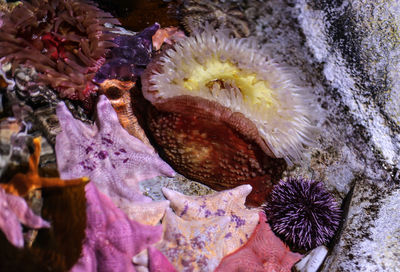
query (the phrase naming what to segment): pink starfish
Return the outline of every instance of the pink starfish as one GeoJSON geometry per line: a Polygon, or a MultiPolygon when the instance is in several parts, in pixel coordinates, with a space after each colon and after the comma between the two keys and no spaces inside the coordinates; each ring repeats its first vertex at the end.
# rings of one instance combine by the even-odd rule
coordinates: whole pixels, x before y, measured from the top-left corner
{"type": "Polygon", "coordinates": [[[275,236],[267,222],[264,212],[260,212],[260,222],[246,244],[231,254],[224,257],[215,272],[233,272],[237,271],[244,272],[290,272],[293,265],[304,256],[300,254],[291,252],[289,248],[276,236],[275,236]]]}
{"type": "Polygon", "coordinates": [[[230,216],[222,216],[209,219],[195,220],[188,221],[181,218],[174,213],[171,209],[167,209],[162,223],[164,231],[163,238],[156,246],[168,259],[178,271],[190,272],[188,271],[212,271],[220,262],[223,257],[223,250],[224,238],[228,232],[227,228],[230,221],[230,216]]]}
{"type": "Polygon", "coordinates": [[[176,272],[175,268],[173,266],[169,261],[159,250],[152,246],[151,245],[148,249],[149,261],[149,271],[152,272],[176,272]]]}
{"type": "Polygon", "coordinates": [[[22,229],[20,222],[29,227],[34,228],[41,228],[45,227],[49,229],[50,225],[47,221],[45,221],[40,217],[35,215],[29,207],[23,198],[6,193],[4,189],[0,186],[0,229],[2,230],[9,242],[13,244],[14,246],[22,248],[24,244],[22,229]]]}
{"type": "Polygon", "coordinates": [[[89,176],[101,192],[109,196],[118,207],[127,212],[132,202],[151,202],[151,199],[143,195],[140,191],[138,184],[141,181],[162,175],[173,176],[174,172],[171,167],[161,160],[157,154],[148,146],[127,132],[120,124],[116,113],[107,98],[102,94],[97,105],[97,122],[93,125],[86,124],[78,120],[74,119],[64,103],[60,103],[57,107],[57,115],[63,131],[56,136],[56,151],[58,168],[63,179],[75,177],[89,176]]]}
{"type": "Polygon", "coordinates": [[[72,272],[116,271],[133,272],[135,271],[132,261],[132,257],[150,245],[161,239],[162,233],[162,226],[146,226],[131,220],[119,209],[113,203],[108,197],[98,191],[94,184],[91,182],[85,186],[87,202],[87,209],[86,207],[87,219],[86,236],[82,251],[82,256],[76,265],[72,268],[72,272]]]}
{"type": "Polygon", "coordinates": [[[244,244],[252,234],[259,221],[259,209],[247,209],[245,205],[246,198],[250,193],[253,188],[249,185],[242,185],[233,189],[217,192],[213,194],[201,196],[188,196],[166,188],[161,189],[165,196],[170,201],[170,205],[178,216],[185,220],[190,221],[215,218],[223,216],[230,216],[230,221],[227,227],[227,232],[222,245],[223,256],[230,254],[244,244]]]}

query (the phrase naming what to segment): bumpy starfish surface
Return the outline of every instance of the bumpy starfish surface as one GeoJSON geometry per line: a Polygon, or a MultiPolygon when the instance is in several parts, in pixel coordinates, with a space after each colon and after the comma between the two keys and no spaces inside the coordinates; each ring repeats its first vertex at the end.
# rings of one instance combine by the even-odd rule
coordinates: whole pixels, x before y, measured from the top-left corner
{"type": "Polygon", "coordinates": [[[50,227],[50,224],[42,219],[41,217],[35,215],[31,209],[28,206],[24,199],[20,197],[6,193],[4,189],[0,187],[0,229],[2,230],[9,242],[13,244],[14,246],[22,248],[24,244],[22,229],[20,222],[29,227],[33,228],[37,228],[50,227]]]}
{"type": "Polygon", "coordinates": [[[163,253],[153,246],[151,246],[139,253],[138,255],[134,256],[132,260],[135,266],[135,269],[139,272],[176,272],[176,270],[163,253]]]}
{"type": "Polygon", "coordinates": [[[128,218],[125,213],[118,209],[108,197],[97,190],[96,186],[91,182],[85,187],[87,202],[87,206],[86,210],[87,218],[86,236],[82,251],[82,257],[72,269],[72,272],[118,271],[130,272],[134,272],[135,270],[131,260],[134,255],[161,239],[162,231],[162,226],[149,226],[143,225],[128,218]]]}
{"type": "Polygon", "coordinates": [[[171,209],[167,209],[166,213],[163,219],[163,225],[164,231],[163,240],[156,245],[156,246],[168,259],[178,271],[213,271],[223,257],[223,252],[222,247],[224,243],[224,238],[227,234],[227,229],[230,219],[227,215],[216,218],[209,219],[188,221],[184,220],[175,214],[171,209]]]}
{"type": "Polygon", "coordinates": [[[62,187],[82,184],[88,182],[89,179],[87,177],[65,180],[55,177],[43,177],[39,176],[39,172],[38,168],[39,164],[41,147],[40,144],[40,137],[33,139],[34,147],[34,153],[30,156],[29,163],[29,171],[25,174],[19,173],[14,176],[8,183],[0,184],[0,186],[4,188],[6,192],[12,194],[20,196],[26,196],[30,192],[36,189],[51,187],[62,187]]]}
{"type": "MultiPolygon", "coordinates": [[[[120,125],[117,115],[107,98],[102,94],[97,105],[97,124],[91,126],[74,119],[64,103],[60,103],[57,107],[57,115],[63,131],[56,137],[56,151],[58,168],[63,178],[74,178],[88,175],[101,192],[110,197],[117,206],[128,213],[133,202],[151,202],[150,198],[143,195],[140,191],[138,182],[161,175],[174,176],[174,171],[166,163],[162,161],[154,151],[142,142],[130,134],[120,125]]],[[[131,219],[136,218],[133,214],[128,214],[131,219]]],[[[159,207],[164,206],[159,204],[149,203],[159,207]]]]}
{"type": "Polygon", "coordinates": [[[246,272],[267,272],[271,271],[278,272],[290,272],[293,265],[302,258],[301,254],[291,252],[289,248],[276,236],[275,236],[267,222],[265,214],[260,211],[260,221],[252,235],[247,243],[235,252],[223,258],[223,259],[215,271],[216,272],[233,272],[237,271],[246,272]]]}
{"type": "Polygon", "coordinates": [[[175,268],[172,265],[168,260],[159,250],[152,246],[151,245],[148,249],[149,259],[149,271],[154,272],[176,272],[175,268]]]}
{"type": "Polygon", "coordinates": [[[171,201],[171,206],[177,215],[186,220],[192,220],[209,219],[222,216],[229,216],[231,219],[227,227],[228,232],[224,238],[223,251],[224,256],[232,252],[245,243],[253,232],[259,220],[259,209],[247,209],[245,205],[246,198],[250,193],[253,188],[249,185],[242,185],[230,190],[221,191],[214,194],[201,196],[187,196],[175,191],[163,187],[163,192],[167,199],[171,201]]]}

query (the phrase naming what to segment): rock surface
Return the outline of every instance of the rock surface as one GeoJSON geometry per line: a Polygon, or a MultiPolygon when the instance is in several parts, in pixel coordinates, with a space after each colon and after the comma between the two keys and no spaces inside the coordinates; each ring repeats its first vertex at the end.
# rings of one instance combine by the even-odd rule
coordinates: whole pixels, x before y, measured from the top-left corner
{"type": "Polygon", "coordinates": [[[355,185],[346,220],[339,238],[331,254],[326,259],[321,271],[327,272],[334,271],[397,271],[400,263],[400,223],[398,216],[400,209],[400,185],[390,185],[372,180],[359,181],[356,185],[355,185]]]}
{"type": "Polygon", "coordinates": [[[400,96],[398,74],[400,62],[398,46],[399,42],[400,3],[392,1],[351,0],[347,1],[291,0],[274,0],[268,1],[248,0],[240,3],[250,23],[251,32],[258,42],[263,45],[272,57],[293,67],[315,97],[316,123],[321,130],[315,147],[309,149],[308,160],[287,170],[286,176],[300,175],[310,178],[322,180],[338,198],[350,200],[342,231],[337,242],[324,265],[323,271],[393,271],[400,265],[400,245],[399,225],[394,220],[399,209],[399,191],[397,186],[400,150],[399,131],[400,117],[398,103],[400,96]]]}

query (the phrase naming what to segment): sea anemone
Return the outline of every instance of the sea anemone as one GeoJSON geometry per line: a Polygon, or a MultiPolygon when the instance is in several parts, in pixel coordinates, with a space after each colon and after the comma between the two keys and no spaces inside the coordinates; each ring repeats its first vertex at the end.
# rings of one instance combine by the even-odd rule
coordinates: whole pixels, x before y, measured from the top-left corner
{"type": "Polygon", "coordinates": [[[59,92],[61,97],[90,103],[90,95],[96,92],[96,87],[92,82],[95,73],[104,61],[105,55],[108,49],[115,45],[111,42],[114,36],[108,32],[104,22],[119,24],[118,20],[114,19],[111,15],[100,10],[92,2],[73,0],[32,0],[31,3],[24,2],[2,17],[3,23],[0,29],[0,56],[3,62],[11,62],[14,70],[21,64],[27,65],[35,68],[38,72],[36,81],[47,84],[59,92]]]}
{"type": "Polygon", "coordinates": [[[244,39],[230,38],[229,33],[222,30],[214,31],[207,27],[204,31],[193,36],[178,41],[153,59],[142,75],[142,90],[144,97],[152,103],[155,109],[149,111],[148,127],[155,141],[162,149],[162,154],[176,169],[184,175],[207,184],[215,189],[227,189],[243,184],[250,184],[255,188],[253,195],[258,191],[266,196],[272,187],[272,179],[279,181],[283,163],[275,158],[284,158],[288,163],[301,159],[305,146],[311,144],[313,127],[309,118],[309,101],[305,89],[295,84],[295,76],[284,67],[267,58],[252,40],[244,39]]]}
{"type": "Polygon", "coordinates": [[[207,29],[202,32],[174,44],[173,48],[165,51],[161,58],[152,61],[142,78],[143,92],[146,99],[156,106],[179,96],[187,96],[205,99],[217,103],[233,112],[238,112],[255,124],[259,135],[258,142],[266,153],[277,158],[284,158],[289,162],[299,160],[302,156],[304,146],[311,145],[313,127],[310,122],[309,115],[309,102],[305,89],[295,84],[297,75],[289,72],[287,68],[268,59],[263,52],[257,49],[257,45],[250,40],[244,39],[229,38],[226,32],[207,29]]]}
{"type": "Polygon", "coordinates": [[[309,250],[326,243],[333,237],[339,225],[341,218],[341,211],[336,201],[325,189],[322,183],[317,181],[300,178],[290,178],[285,181],[281,180],[279,184],[275,185],[265,205],[265,210],[267,218],[272,230],[288,244],[299,250],[309,250]]]}

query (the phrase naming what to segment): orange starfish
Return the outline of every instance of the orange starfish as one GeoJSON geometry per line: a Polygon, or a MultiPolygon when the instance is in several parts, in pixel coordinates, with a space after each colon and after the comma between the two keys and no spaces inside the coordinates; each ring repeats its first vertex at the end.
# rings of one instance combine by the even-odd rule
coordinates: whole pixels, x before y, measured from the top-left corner
{"type": "Polygon", "coordinates": [[[41,148],[40,142],[42,138],[38,137],[33,139],[34,147],[34,153],[30,156],[29,161],[29,171],[25,174],[19,173],[14,176],[8,183],[0,184],[4,189],[7,193],[23,197],[27,195],[30,192],[36,189],[50,187],[62,187],[76,185],[78,185],[89,182],[89,178],[85,177],[76,179],[67,180],[63,180],[58,177],[43,177],[39,176],[39,172],[38,168],[39,164],[41,148]]]}

